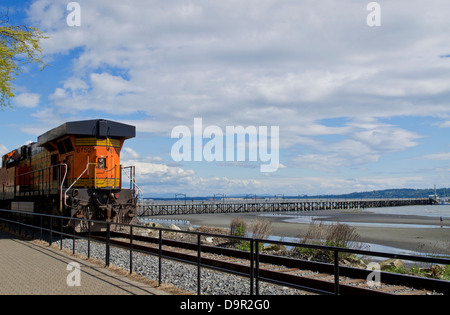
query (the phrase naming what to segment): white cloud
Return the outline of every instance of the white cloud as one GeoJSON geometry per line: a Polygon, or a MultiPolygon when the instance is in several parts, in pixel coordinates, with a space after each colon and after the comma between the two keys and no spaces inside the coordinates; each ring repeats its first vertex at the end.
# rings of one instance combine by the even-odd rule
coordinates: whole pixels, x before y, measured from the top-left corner
{"type": "Polygon", "coordinates": [[[112,99],[117,96],[123,94],[136,92],[136,88],[128,81],[119,76],[111,75],[107,73],[102,73],[98,74],[93,72],[90,76],[90,80],[94,96],[100,98],[105,97],[108,99],[112,99]]]}
{"type": "Polygon", "coordinates": [[[372,122],[368,123],[350,123],[349,125],[356,129],[352,136],[356,140],[360,141],[365,144],[378,151],[401,151],[416,146],[418,143],[414,141],[422,137],[422,136],[414,132],[390,125],[376,122],[372,122]]]}
{"type": "Polygon", "coordinates": [[[121,159],[124,160],[135,160],[140,158],[139,152],[138,154],[134,149],[128,147],[124,147],[121,152],[121,159]]]}
{"type": "MultiPolygon", "coordinates": [[[[432,5],[418,0],[400,0],[393,3],[382,3],[383,27],[371,28],[366,25],[367,4],[356,1],[287,1],[265,0],[193,1],[173,0],[169,1],[137,0],[129,3],[117,0],[79,1],[82,11],[82,26],[70,28],[65,22],[66,4],[58,0],[35,0],[26,13],[33,24],[47,32],[50,38],[43,42],[44,52],[52,58],[68,58],[67,70],[54,87],[45,108],[39,108],[33,115],[41,125],[21,127],[27,132],[36,133],[48,125],[56,126],[64,121],[61,117],[85,117],[94,112],[120,116],[123,122],[136,125],[138,132],[154,133],[167,137],[176,125],[192,125],[194,117],[202,117],[205,125],[280,126],[280,149],[292,160],[282,161],[291,170],[308,168],[335,173],[350,167],[379,162],[383,157],[420,146],[421,133],[418,128],[388,124],[386,118],[435,116],[444,119],[450,117],[448,98],[450,94],[450,59],[439,57],[450,53],[450,26],[446,13],[450,8],[447,0],[434,0],[432,5]],[[327,119],[347,119],[329,123],[327,119]]],[[[227,173],[211,178],[197,178],[194,171],[167,165],[161,160],[145,158],[138,149],[124,148],[124,160],[133,161],[141,168],[139,175],[144,183],[161,183],[164,189],[193,185],[200,190],[241,185],[246,188],[271,189],[264,180],[237,180],[227,173]]],[[[332,182],[336,190],[340,187],[357,187],[351,182],[335,178],[332,182]]],[[[368,184],[358,183],[362,187],[383,186],[381,182],[373,181],[368,184]]],[[[316,188],[323,184],[319,179],[310,178],[316,188]]],[[[435,126],[445,128],[450,125],[446,120],[435,126]]],[[[29,107],[39,105],[39,100],[26,103],[29,107]]]]}
{"type": "Polygon", "coordinates": [[[339,156],[335,154],[302,154],[292,159],[292,164],[294,167],[308,169],[326,171],[330,171],[332,172],[348,163],[344,158],[339,156]]]}
{"type": "Polygon", "coordinates": [[[19,107],[32,108],[36,107],[39,103],[41,95],[40,94],[32,93],[22,93],[14,97],[14,104],[19,107]]]}
{"type": "Polygon", "coordinates": [[[54,128],[68,121],[73,121],[77,120],[76,118],[72,119],[62,118],[59,113],[52,107],[39,107],[38,111],[31,114],[31,116],[37,119],[39,123],[37,124],[21,124],[16,127],[23,132],[30,135],[39,136],[53,128],[54,128]]]}
{"type": "MultiPolygon", "coordinates": [[[[449,51],[447,19],[440,13],[448,3],[441,1],[423,11],[418,0],[382,6],[386,18],[382,29],[375,30],[364,24],[367,12],[364,4],[347,1],[338,5],[331,1],[311,2],[248,1],[247,6],[236,0],[224,3],[201,1],[190,3],[176,0],[166,3],[151,1],[136,1],[128,5],[118,1],[102,0],[81,2],[83,27],[71,28],[65,24],[65,7],[57,0],[36,0],[28,12],[30,17],[43,28],[52,32],[45,48],[50,53],[65,53],[76,47],[83,47],[73,66],[75,73],[64,83],[66,92],[56,101],[59,106],[76,106],[79,110],[100,109],[103,102],[108,101],[107,112],[130,112],[143,111],[164,120],[185,117],[185,122],[199,112],[204,117],[225,116],[230,119],[250,120],[250,115],[237,115],[233,113],[250,111],[257,106],[261,110],[276,107],[292,110],[296,117],[306,116],[319,119],[338,116],[365,117],[369,116],[386,117],[393,115],[424,115],[423,106],[414,106],[414,96],[439,95],[450,92],[449,62],[438,56],[449,51]],[[77,95],[69,95],[67,81],[81,80],[77,95]],[[125,70],[122,74],[115,73],[117,69],[125,70]],[[413,104],[409,107],[404,105],[406,101],[413,104]]],[[[427,104],[427,113],[438,113],[442,108],[439,103],[427,104]]],[[[284,119],[293,127],[295,119],[291,116],[284,119]]]]}
{"type": "Polygon", "coordinates": [[[436,126],[440,128],[450,128],[450,120],[446,120],[448,121],[438,122],[433,125],[436,126]]]}
{"type": "Polygon", "coordinates": [[[130,160],[122,161],[122,165],[134,165],[136,168],[136,179],[138,183],[142,183],[142,185],[156,184],[177,184],[181,183],[185,181],[190,181],[192,177],[195,173],[191,170],[185,170],[180,167],[176,167],[170,166],[160,163],[155,163],[151,161],[140,159],[142,160],[130,160]]]}
{"type": "Polygon", "coordinates": [[[304,144],[313,149],[316,153],[300,154],[292,159],[292,165],[301,168],[331,171],[333,172],[343,167],[356,166],[376,162],[379,160],[382,155],[409,149],[418,145],[417,140],[423,137],[416,133],[391,125],[381,123],[375,119],[366,119],[357,121],[347,122],[342,128],[318,128],[326,131],[322,135],[339,135],[347,138],[337,141],[312,140],[308,143],[304,141],[304,144]]]}
{"type": "MultiPolygon", "coordinates": [[[[192,170],[186,170],[179,166],[169,166],[162,162],[154,163],[152,156],[135,160],[122,161],[123,165],[136,165],[136,179],[140,188],[149,196],[156,196],[166,193],[183,193],[188,196],[211,195],[215,193],[238,194],[246,193],[269,194],[283,193],[287,195],[319,194],[324,192],[331,194],[347,193],[354,191],[365,191],[379,189],[413,187],[421,187],[425,177],[417,176],[394,177],[390,176],[375,176],[356,178],[341,178],[337,176],[325,177],[305,176],[300,178],[292,177],[280,177],[276,175],[266,176],[261,176],[257,179],[230,178],[229,176],[215,176],[205,177],[199,176],[192,170]]],[[[309,156],[309,162],[313,162],[322,157],[309,156]]],[[[125,151],[132,152],[130,149],[125,151]]]]}
{"type": "Polygon", "coordinates": [[[10,151],[2,144],[0,144],[0,157],[4,155],[10,151]]]}
{"type": "Polygon", "coordinates": [[[449,152],[445,152],[443,153],[437,153],[425,155],[420,158],[431,160],[435,160],[444,161],[450,160],[450,154],[449,152]]]}

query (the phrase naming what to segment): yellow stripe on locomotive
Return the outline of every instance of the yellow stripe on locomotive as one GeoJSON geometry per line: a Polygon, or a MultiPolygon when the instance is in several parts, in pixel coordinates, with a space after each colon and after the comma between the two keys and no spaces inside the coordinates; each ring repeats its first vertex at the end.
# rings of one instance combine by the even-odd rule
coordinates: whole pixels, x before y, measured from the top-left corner
{"type": "Polygon", "coordinates": [[[107,138],[107,139],[86,138],[85,138],[75,138],[75,146],[105,146],[119,148],[122,146],[121,141],[117,139],[111,139],[107,138]]]}

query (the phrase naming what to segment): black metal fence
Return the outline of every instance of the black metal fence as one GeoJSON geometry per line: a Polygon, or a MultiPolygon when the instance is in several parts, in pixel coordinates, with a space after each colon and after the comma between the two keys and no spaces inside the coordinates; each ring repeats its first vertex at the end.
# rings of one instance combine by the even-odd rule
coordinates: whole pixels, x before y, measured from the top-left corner
{"type": "MultiPolygon", "coordinates": [[[[87,255],[90,259],[91,251],[91,242],[102,243],[105,247],[105,254],[104,261],[106,266],[110,266],[110,251],[112,246],[116,246],[111,236],[117,228],[125,228],[129,234],[129,246],[125,249],[129,250],[129,273],[133,273],[133,252],[139,252],[158,257],[158,281],[160,286],[162,282],[162,269],[163,259],[173,260],[197,266],[197,293],[201,294],[201,268],[207,268],[248,278],[250,282],[250,295],[259,294],[260,282],[265,282],[320,294],[341,294],[340,275],[357,274],[361,276],[368,276],[372,270],[363,270],[340,265],[340,254],[344,253],[358,255],[401,259],[407,261],[446,265],[450,265],[450,259],[431,257],[404,255],[318,245],[303,244],[263,239],[259,239],[217,234],[186,231],[182,231],[137,225],[120,224],[79,218],[70,218],[74,220],[80,220],[89,226],[93,224],[105,226],[104,241],[100,241],[89,232],[81,235],[74,232],[65,232],[64,225],[68,218],[50,215],[0,209],[0,224],[9,231],[48,241],[49,245],[53,244],[56,236],[60,241],[60,249],[64,248],[62,239],[73,239],[72,250],[74,255],[76,251],[76,239],[87,240],[87,255]],[[326,264],[325,270],[334,274],[334,282],[331,290],[329,285],[325,289],[314,287],[310,287],[300,284],[265,276],[264,270],[260,268],[261,259],[269,257],[260,252],[260,244],[274,244],[289,247],[299,247],[332,252],[334,258],[332,264],[326,264]],[[250,252],[243,255],[249,259],[249,267],[246,272],[237,271],[206,264],[202,258],[203,248],[209,247],[202,245],[201,237],[212,237],[228,239],[232,241],[249,243],[250,252]],[[178,258],[166,254],[163,250],[163,232],[172,232],[195,235],[197,240],[193,246],[197,252],[196,260],[178,258]],[[152,252],[140,249],[133,244],[134,237],[133,230],[137,228],[158,231],[158,250],[152,252]]],[[[427,286],[445,294],[450,294],[450,282],[441,280],[407,276],[404,281],[405,285],[427,286]]],[[[384,279],[395,278],[392,274],[383,272],[384,279]]],[[[299,267],[302,260],[298,260],[299,267]]],[[[322,262],[317,265],[324,265],[322,262]]]]}

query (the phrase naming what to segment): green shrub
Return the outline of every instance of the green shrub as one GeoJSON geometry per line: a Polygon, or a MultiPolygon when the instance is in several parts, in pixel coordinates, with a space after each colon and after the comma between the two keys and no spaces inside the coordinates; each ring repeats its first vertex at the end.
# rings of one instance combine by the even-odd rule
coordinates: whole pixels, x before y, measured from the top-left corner
{"type": "MultiPolygon", "coordinates": [[[[304,236],[300,236],[300,243],[314,245],[319,245],[332,247],[362,249],[363,245],[360,241],[360,236],[356,233],[355,228],[345,224],[335,224],[331,225],[319,223],[321,224],[312,223],[309,228],[308,232],[304,236]]],[[[315,249],[301,247],[297,247],[297,253],[323,261],[334,261],[334,252],[329,250],[315,249]]],[[[345,257],[350,254],[340,253],[340,257],[345,257]]]]}
{"type": "MultiPolygon", "coordinates": [[[[258,219],[254,220],[249,224],[244,220],[240,218],[235,218],[231,221],[230,228],[230,232],[232,236],[244,237],[248,237],[250,235],[255,238],[262,239],[267,238],[270,234],[271,228],[271,224],[270,220],[260,220],[258,219]]],[[[251,251],[250,245],[250,241],[240,240],[234,240],[233,243],[236,249],[247,251],[251,251]]],[[[264,243],[259,243],[259,250],[262,251],[264,247],[264,243]]]]}
{"type": "Polygon", "coordinates": [[[245,237],[247,228],[247,224],[246,221],[240,218],[233,218],[230,225],[230,233],[232,236],[245,237]]]}

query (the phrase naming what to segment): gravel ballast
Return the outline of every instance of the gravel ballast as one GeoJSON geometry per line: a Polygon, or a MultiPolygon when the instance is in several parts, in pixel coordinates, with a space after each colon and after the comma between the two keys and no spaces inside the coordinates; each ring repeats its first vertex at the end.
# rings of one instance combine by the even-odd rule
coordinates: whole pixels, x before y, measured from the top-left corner
{"type": "MultiPolygon", "coordinates": [[[[201,294],[210,295],[246,295],[250,294],[250,279],[222,272],[215,271],[205,268],[201,268],[201,294]]],[[[197,266],[166,259],[162,259],[162,282],[193,293],[197,293],[197,266]]],[[[137,252],[133,252],[133,272],[151,280],[159,280],[159,259],[157,256],[142,254],[137,252]]],[[[111,246],[110,251],[110,264],[125,270],[129,271],[130,265],[130,251],[111,246]]],[[[260,294],[265,295],[282,295],[305,294],[305,292],[285,287],[268,284],[260,282],[260,294]]],[[[105,244],[90,241],[90,257],[105,261],[105,244]]],[[[75,245],[75,253],[88,256],[88,241],[77,239],[75,245]]],[[[73,239],[63,239],[63,248],[73,251],[73,239]]],[[[55,241],[53,245],[60,247],[60,241],[55,241]]]]}

